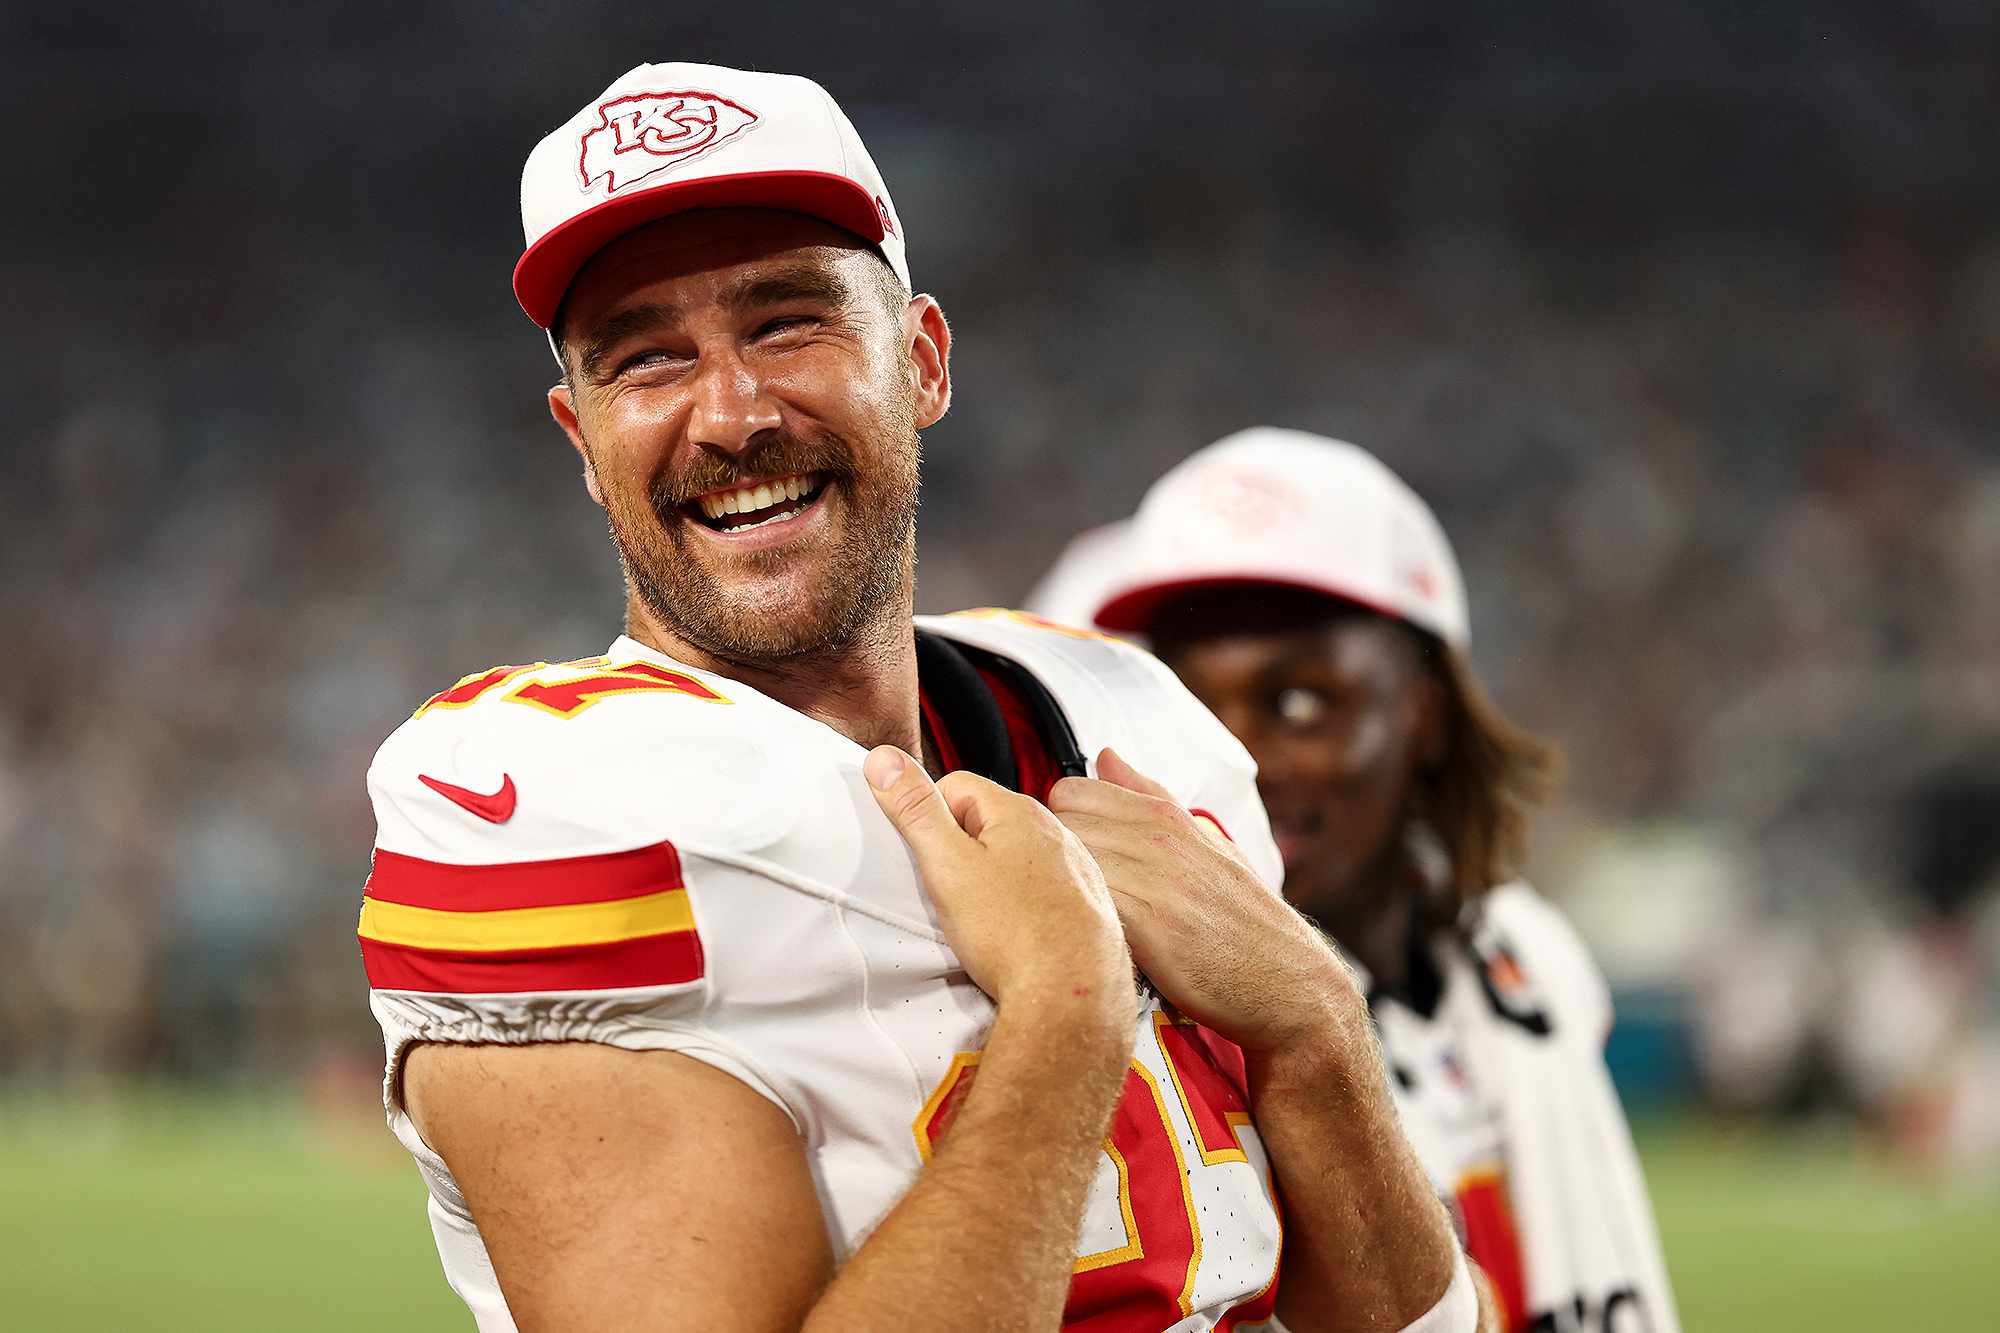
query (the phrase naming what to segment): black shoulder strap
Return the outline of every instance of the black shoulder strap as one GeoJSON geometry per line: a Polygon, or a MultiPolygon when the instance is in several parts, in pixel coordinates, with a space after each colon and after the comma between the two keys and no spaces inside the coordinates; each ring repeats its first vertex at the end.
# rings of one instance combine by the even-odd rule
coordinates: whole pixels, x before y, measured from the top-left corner
{"type": "Polygon", "coordinates": [[[943,637],[918,628],[915,637],[920,684],[935,710],[950,725],[950,742],[964,768],[1012,790],[1019,790],[1019,772],[1003,714],[963,647],[943,637]]]}
{"type": "Polygon", "coordinates": [[[960,647],[977,666],[1006,680],[1028,704],[1034,716],[1037,732],[1063,776],[1087,777],[1087,761],[1081,752],[1072,726],[1060,703],[1033,673],[1011,659],[981,648],[960,647]]]}
{"type": "Polygon", "coordinates": [[[1064,776],[1087,776],[1087,764],[1066,713],[1050,691],[1030,672],[1009,658],[917,629],[916,644],[920,680],[934,707],[951,722],[951,741],[964,767],[1013,790],[1019,790],[1019,772],[1003,713],[980,674],[983,669],[1005,680],[1030,707],[1038,734],[1064,776]]]}

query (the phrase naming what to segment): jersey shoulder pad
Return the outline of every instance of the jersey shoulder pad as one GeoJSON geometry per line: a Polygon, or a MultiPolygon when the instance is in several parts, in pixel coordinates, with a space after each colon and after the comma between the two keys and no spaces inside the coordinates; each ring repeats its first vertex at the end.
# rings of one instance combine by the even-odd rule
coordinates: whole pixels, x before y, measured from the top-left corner
{"type": "Polygon", "coordinates": [[[365,960],[375,988],[476,993],[573,990],[672,984],[701,976],[700,947],[684,877],[689,860],[749,851],[783,838],[799,805],[786,791],[809,768],[784,752],[788,732],[764,712],[777,705],[709,674],[614,658],[480,672],[428,701],[381,746],[367,778],[377,822],[376,846],[360,925],[365,960]]]}
{"type": "Polygon", "coordinates": [[[1036,677],[1062,705],[1088,756],[1096,753],[1086,737],[1104,734],[1136,763],[1140,755],[1126,746],[1157,740],[1171,743],[1155,746],[1161,765],[1184,767],[1190,764],[1254,772],[1254,764],[1244,748],[1156,657],[1130,641],[1061,624],[1019,611],[983,608],[943,616],[918,618],[923,628],[1012,659],[1036,677]]]}
{"type": "Polygon", "coordinates": [[[457,863],[495,863],[620,851],[666,838],[701,849],[741,849],[780,837],[785,810],[786,747],[799,741],[796,715],[725,678],[641,657],[615,656],[497,668],[475,674],[426,701],[379,749],[368,773],[382,849],[457,863]]]}
{"type": "Polygon", "coordinates": [[[1256,765],[1246,749],[1155,656],[1129,641],[1064,625],[1021,612],[984,608],[947,616],[919,618],[923,628],[1010,658],[1037,678],[1062,707],[1084,756],[1091,761],[1107,745],[1173,792],[1183,805],[1209,814],[1247,854],[1262,877],[1275,887],[1283,871],[1255,785],[1256,765]]]}
{"type": "Polygon", "coordinates": [[[1534,990],[1539,1000],[1553,1009],[1557,1023],[1599,1045],[1610,1030],[1614,1014],[1609,985],[1584,942],[1562,911],[1524,881],[1497,886],[1483,900],[1477,932],[1484,942],[1504,950],[1521,973],[1521,982],[1534,990]]]}

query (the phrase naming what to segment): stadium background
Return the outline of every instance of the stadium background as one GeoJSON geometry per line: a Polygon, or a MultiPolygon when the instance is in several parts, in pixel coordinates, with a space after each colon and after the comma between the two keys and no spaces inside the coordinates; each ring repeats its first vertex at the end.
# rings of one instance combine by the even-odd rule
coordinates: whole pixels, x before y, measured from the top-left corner
{"type": "Polygon", "coordinates": [[[940,295],[957,331],[957,406],[928,437],[921,604],[928,610],[1018,600],[1072,532],[1128,512],[1148,480],[1200,443],[1256,421],[1333,433],[1373,447],[1436,504],[1468,570],[1479,668],[1515,715],[1567,745],[1573,779],[1536,839],[1536,877],[1593,938],[1622,998],[1612,1055],[1634,1109],[1690,1329],[1942,1327],[1977,1317],[2000,1227],[2000,909],[2000,173],[1994,159],[2000,18],[1975,0],[1541,7],[1341,1],[1216,7],[447,4],[411,7],[13,5],[0,12],[10,423],[0,454],[0,622],[9,651],[0,720],[0,1324],[18,1329],[465,1327],[424,1233],[418,1176],[381,1127],[352,921],[372,830],[361,779],[373,747],[423,696],[486,663],[597,652],[615,630],[620,591],[601,525],[539,400],[552,368],[509,294],[519,161],[535,139],[632,62],[687,57],[811,73],[841,98],[895,189],[919,285],[940,295]]]}

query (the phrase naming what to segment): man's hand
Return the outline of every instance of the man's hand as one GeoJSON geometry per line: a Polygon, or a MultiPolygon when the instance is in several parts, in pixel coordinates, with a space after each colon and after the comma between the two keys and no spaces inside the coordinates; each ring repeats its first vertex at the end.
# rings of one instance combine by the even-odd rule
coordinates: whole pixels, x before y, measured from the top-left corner
{"type": "Polygon", "coordinates": [[[877,799],[910,844],[949,939],[975,980],[1000,1002],[975,1081],[925,1170],[838,1271],[816,1190],[813,1158],[783,1111],[731,1076],[678,1052],[631,1052],[587,1043],[416,1047],[403,1071],[411,1116],[463,1189],[515,1321],[524,1333],[697,1327],[823,1333],[942,1326],[973,1333],[1055,1328],[1060,1323],[1085,1202],[1130,1056],[1137,1004],[1116,913],[1092,858],[1044,808],[971,775],[953,774],[937,785],[902,751],[878,749],[865,766],[877,799]]]}
{"type": "Polygon", "coordinates": [[[1457,1247],[1448,1221],[1405,1137],[1385,1080],[1362,995],[1351,972],[1313,927],[1258,878],[1233,847],[1180,807],[1166,790],[1107,749],[1098,757],[1099,780],[1066,778],[1051,791],[1049,806],[1095,857],[1115,900],[1132,954],[1168,1002],[1244,1048],[1253,1118],[1288,1207],[1278,1314],[1297,1333],[1369,1333],[1404,1328],[1440,1302],[1450,1281],[1457,1247]]]}
{"type": "Polygon", "coordinates": [[[1089,853],[1039,804],[969,773],[952,773],[934,785],[918,761],[890,746],[869,754],[863,769],[880,805],[909,845],[948,940],[971,976],[997,1003],[975,1082],[915,1188],[872,1233],[823,1298],[810,1329],[938,1327],[944,1310],[953,1329],[1053,1329],[1061,1322],[1084,1204],[1130,1060],[1137,1005],[1127,953],[1109,891],[1089,853]]]}
{"type": "Polygon", "coordinates": [[[1339,996],[1361,1003],[1350,972],[1316,930],[1258,877],[1236,848],[1208,822],[1185,811],[1165,789],[1107,748],[1098,759],[1099,780],[1066,777],[1050,793],[1049,807],[1094,857],[1113,896],[1132,955],[1166,1000],[1189,1016],[1255,1054],[1275,1052],[1308,1040],[1328,1022],[1326,1005],[1339,996]]]}
{"type": "Polygon", "coordinates": [[[911,848],[926,892],[938,910],[944,934],[974,981],[1004,1008],[1015,1000],[1046,1001],[1068,1008],[1077,1003],[1111,1018],[1126,1037],[1136,1009],[1123,933],[1105,879],[1089,852],[1041,804],[968,772],[953,772],[934,785],[922,765],[897,748],[882,745],[869,754],[863,769],[879,804],[911,848]]]}

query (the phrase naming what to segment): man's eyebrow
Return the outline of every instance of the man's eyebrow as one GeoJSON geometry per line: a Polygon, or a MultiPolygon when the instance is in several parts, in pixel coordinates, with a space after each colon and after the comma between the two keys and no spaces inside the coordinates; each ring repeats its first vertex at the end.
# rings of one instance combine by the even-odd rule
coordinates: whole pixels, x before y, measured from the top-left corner
{"type": "Polygon", "coordinates": [[[854,302],[854,291],[839,273],[817,267],[800,267],[777,272],[747,277],[732,285],[721,295],[726,307],[739,312],[745,309],[795,302],[806,302],[841,307],[854,302]]]}
{"type": "Polygon", "coordinates": [[[676,325],[682,320],[682,312],[676,304],[642,303],[625,307],[598,321],[580,341],[579,354],[580,369],[586,378],[595,378],[603,363],[620,343],[633,336],[676,325]]]}

